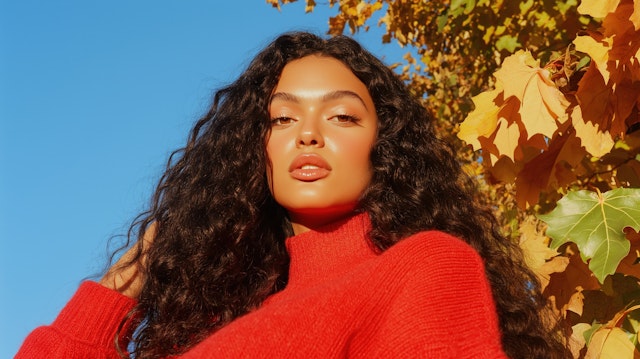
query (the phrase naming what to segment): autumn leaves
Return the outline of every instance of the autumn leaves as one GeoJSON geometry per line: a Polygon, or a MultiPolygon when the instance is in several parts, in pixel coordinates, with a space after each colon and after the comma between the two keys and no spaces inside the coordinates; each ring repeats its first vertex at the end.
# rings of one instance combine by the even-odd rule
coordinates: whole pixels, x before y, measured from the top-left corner
{"type": "Polygon", "coordinates": [[[586,168],[582,163],[585,158],[600,158],[610,153],[617,140],[623,140],[630,121],[637,121],[637,117],[629,118],[636,109],[640,88],[637,82],[640,77],[640,31],[640,3],[616,0],[612,1],[591,0],[582,2],[578,9],[581,14],[604,18],[600,31],[577,36],[572,45],[575,50],[589,55],[583,59],[569,52],[563,57],[542,68],[529,51],[520,50],[505,59],[500,69],[495,72],[495,89],[481,93],[473,98],[475,108],[460,126],[458,136],[477,150],[482,149],[484,160],[493,176],[500,182],[516,182],[518,204],[524,208],[538,203],[540,193],[561,188],[577,181],[580,173],[591,173],[593,168],[586,168]],[[587,68],[583,64],[590,58],[591,62],[587,68]]]}

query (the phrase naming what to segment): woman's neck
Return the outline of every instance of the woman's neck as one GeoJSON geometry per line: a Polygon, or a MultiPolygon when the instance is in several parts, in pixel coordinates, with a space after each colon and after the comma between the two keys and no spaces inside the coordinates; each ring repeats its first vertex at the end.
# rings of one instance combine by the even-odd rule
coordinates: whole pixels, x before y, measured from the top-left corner
{"type": "Polygon", "coordinates": [[[295,235],[301,234],[322,227],[324,227],[332,223],[340,221],[356,214],[352,209],[344,211],[325,213],[313,212],[315,213],[290,213],[291,225],[295,235]]]}

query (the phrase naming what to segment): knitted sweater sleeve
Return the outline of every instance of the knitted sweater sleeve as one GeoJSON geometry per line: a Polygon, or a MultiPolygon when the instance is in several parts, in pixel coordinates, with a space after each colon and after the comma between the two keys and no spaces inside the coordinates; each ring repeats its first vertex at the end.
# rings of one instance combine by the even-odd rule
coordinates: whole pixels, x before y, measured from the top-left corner
{"type": "Polygon", "coordinates": [[[412,357],[435,358],[506,358],[501,347],[501,338],[496,311],[490,287],[485,275],[483,262],[475,250],[459,239],[440,232],[422,232],[404,240],[389,250],[395,258],[392,262],[396,267],[389,282],[395,281],[390,294],[393,298],[389,307],[382,309],[375,323],[371,325],[367,348],[363,357],[407,358],[412,357]]]}
{"type": "Polygon", "coordinates": [[[27,336],[14,359],[34,359],[38,358],[61,359],[78,359],[82,358],[109,359],[121,358],[115,348],[115,336],[121,321],[136,304],[134,300],[94,282],[87,281],[81,284],[78,290],[51,325],[37,328],[27,336]]]}

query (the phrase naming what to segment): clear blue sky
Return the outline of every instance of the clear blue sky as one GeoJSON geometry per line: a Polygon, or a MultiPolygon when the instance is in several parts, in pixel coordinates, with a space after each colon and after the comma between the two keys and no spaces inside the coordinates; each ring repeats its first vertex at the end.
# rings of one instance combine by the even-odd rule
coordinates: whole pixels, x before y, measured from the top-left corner
{"type": "MultiPolygon", "coordinates": [[[[26,334],[39,325],[50,323],[84,278],[101,273],[107,257],[106,243],[110,236],[124,233],[131,219],[145,206],[169,153],[182,145],[192,124],[205,109],[214,90],[235,78],[255,53],[281,32],[292,30],[309,30],[321,34],[327,32],[329,15],[337,11],[321,4],[313,14],[304,14],[304,2],[285,6],[280,13],[262,0],[122,1],[0,0],[0,358],[8,358],[14,355],[26,334]]],[[[356,36],[366,47],[389,63],[400,61],[403,50],[396,45],[382,45],[378,30],[356,36]]]]}

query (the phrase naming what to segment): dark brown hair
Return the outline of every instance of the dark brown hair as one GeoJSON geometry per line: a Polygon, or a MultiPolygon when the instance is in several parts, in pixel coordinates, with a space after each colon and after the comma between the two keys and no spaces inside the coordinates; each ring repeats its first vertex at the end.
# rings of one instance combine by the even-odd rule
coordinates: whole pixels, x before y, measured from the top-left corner
{"type": "Polygon", "coordinates": [[[157,235],[148,254],[147,279],[135,310],[141,318],[133,339],[136,359],[153,358],[181,353],[241,315],[260,305],[265,298],[283,288],[287,282],[289,260],[284,245],[284,239],[292,234],[286,212],[271,197],[266,178],[267,160],[264,144],[270,130],[268,103],[284,66],[291,61],[313,54],[335,58],[344,63],[367,86],[376,107],[379,133],[370,156],[374,172],[371,184],[364,193],[358,210],[367,212],[372,222],[371,241],[381,252],[411,234],[428,229],[438,229],[458,236],[475,248],[483,258],[498,310],[504,350],[513,358],[568,358],[568,352],[543,324],[540,315],[545,303],[536,278],[522,263],[520,249],[501,235],[494,217],[475,203],[472,183],[463,173],[449,145],[437,138],[428,112],[391,70],[352,39],[345,37],[323,38],[307,33],[290,33],[279,37],[260,52],[235,82],[216,92],[211,108],[195,125],[184,148],[173,153],[154,195],[150,210],[141,215],[130,230],[130,238],[136,230],[139,239],[152,222],[157,222],[157,235]]]}

